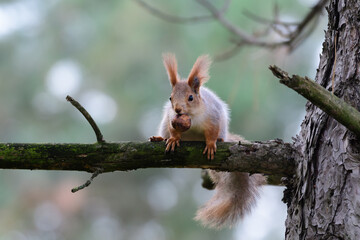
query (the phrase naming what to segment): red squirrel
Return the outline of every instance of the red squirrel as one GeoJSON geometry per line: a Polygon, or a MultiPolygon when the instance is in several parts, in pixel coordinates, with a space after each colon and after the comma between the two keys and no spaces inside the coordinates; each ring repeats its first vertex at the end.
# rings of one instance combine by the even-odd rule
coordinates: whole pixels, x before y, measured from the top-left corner
{"type": "MultiPolygon", "coordinates": [[[[174,54],[167,53],[163,55],[163,62],[166,69],[172,90],[170,101],[165,104],[164,108],[163,117],[159,129],[159,136],[150,138],[151,141],[166,141],[166,151],[174,151],[176,146],[180,146],[180,140],[189,141],[206,141],[206,146],[203,152],[209,160],[214,159],[216,151],[216,141],[222,141],[233,142],[246,141],[240,136],[229,133],[228,129],[229,121],[229,112],[227,104],[220,99],[216,94],[202,85],[209,79],[209,68],[211,64],[211,60],[208,55],[201,55],[196,61],[189,75],[186,79],[181,79],[177,71],[177,62],[174,54]],[[190,129],[184,132],[176,130],[172,125],[171,120],[175,117],[183,114],[188,115],[191,119],[191,125],[190,129]]],[[[222,172],[209,170],[209,174],[216,187],[214,196],[197,211],[195,219],[201,222],[203,225],[218,229],[233,226],[237,220],[241,218],[250,211],[256,200],[259,194],[259,189],[266,181],[264,176],[259,174],[254,174],[250,176],[248,173],[236,172],[222,172]]]]}

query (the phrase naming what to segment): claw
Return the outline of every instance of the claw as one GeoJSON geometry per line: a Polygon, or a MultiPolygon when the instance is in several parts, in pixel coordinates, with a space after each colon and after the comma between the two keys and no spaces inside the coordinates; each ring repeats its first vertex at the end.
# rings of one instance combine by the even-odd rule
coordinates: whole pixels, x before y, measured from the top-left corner
{"type": "Polygon", "coordinates": [[[209,147],[206,146],[203,152],[204,155],[207,151],[207,148],[209,147]]]}
{"type": "Polygon", "coordinates": [[[175,147],[178,146],[179,148],[180,144],[180,139],[174,138],[175,137],[171,137],[168,139],[167,140],[165,144],[166,144],[166,150],[164,151],[169,152],[171,150],[173,152],[175,151],[175,147]]]}
{"type": "Polygon", "coordinates": [[[165,152],[169,152],[170,148],[170,144],[167,144],[166,147],[165,152]]]}
{"type": "Polygon", "coordinates": [[[207,152],[207,157],[209,160],[213,160],[215,156],[216,150],[216,143],[210,143],[208,144],[207,144],[203,152],[204,156],[207,152]]]}

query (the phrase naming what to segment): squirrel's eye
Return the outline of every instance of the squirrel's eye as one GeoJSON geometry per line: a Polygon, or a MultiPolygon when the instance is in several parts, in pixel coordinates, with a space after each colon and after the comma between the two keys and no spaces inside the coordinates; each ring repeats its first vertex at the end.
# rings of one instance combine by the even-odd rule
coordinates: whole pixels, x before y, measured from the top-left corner
{"type": "Polygon", "coordinates": [[[190,95],[188,99],[188,101],[193,101],[193,95],[190,95]]]}
{"type": "Polygon", "coordinates": [[[170,102],[171,101],[171,97],[169,97],[170,102]]]}

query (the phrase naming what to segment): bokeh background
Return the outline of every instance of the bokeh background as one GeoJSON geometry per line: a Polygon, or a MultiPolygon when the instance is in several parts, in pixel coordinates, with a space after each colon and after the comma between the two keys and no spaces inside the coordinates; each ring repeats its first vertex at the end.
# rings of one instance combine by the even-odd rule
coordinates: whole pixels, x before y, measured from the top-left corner
{"type": "MultiPolygon", "coordinates": [[[[233,37],[215,21],[211,22],[180,25],[164,21],[150,14],[134,1],[58,0],[0,0],[0,142],[65,142],[88,143],[95,142],[95,137],[89,125],[75,109],[65,99],[66,95],[71,95],[85,106],[99,125],[107,141],[145,141],[150,136],[155,134],[161,118],[162,106],[168,99],[171,90],[161,59],[161,53],[170,51],[177,55],[180,75],[187,76],[197,56],[206,53],[214,56],[231,47],[229,40],[233,37]]],[[[91,186],[75,194],[71,193],[70,189],[86,181],[91,174],[78,172],[7,170],[0,170],[0,239],[8,240],[57,239],[127,239],[131,240],[200,239],[284,239],[286,206],[281,202],[283,187],[265,186],[256,209],[233,229],[220,231],[205,229],[192,219],[197,208],[214,194],[201,188],[200,170],[178,169],[146,169],[129,172],[118,172],[103,174],[96,178],[91,186]]],[[[288,142],[298,132],[304,113],[305,100],[279,83],[268,70],[268,65],[276,64],[290,72],[315,77],[327,16],[323,16],[314,32],[303,44],[290,54],[283,48],[272,50],[246,46],[234,57],[226,61],[214,62],[211,71],[211,78],[207,85],[229,104],[232,112],[231,131],[242,135],[249,140],[263,140],[281,138],[288,142]]],[[[298,22],[315,2],[314,0],[279,0],[275,1],[245,0],[232,2],[226,17],[250,33],[261,30],[264,26],[246,17],[243,12],[247,10],[267,18],[272,18],[274,5],[278,4],[281,19],[298,22]]],[[[180,16],[190,16],[208,14],[203,8],[191,0],[177,1],[154,0],[146,2],[167,12],[180,16]]],[[[220,7],[223,1],[213,0],[220,7]]]]}

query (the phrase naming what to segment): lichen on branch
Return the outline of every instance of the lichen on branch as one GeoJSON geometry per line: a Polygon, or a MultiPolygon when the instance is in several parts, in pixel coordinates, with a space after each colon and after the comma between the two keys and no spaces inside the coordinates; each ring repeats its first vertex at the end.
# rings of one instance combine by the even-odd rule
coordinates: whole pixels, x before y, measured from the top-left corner
{"type": "Polygon", "coordinates": [[[291,176],[294,174],[295,164],[293,160],[294,151],[291,144],[285,143],[275,140],[270,141],[256,142],[247,144],[229,143],[218,143],[218,146],[215,159],[210,161],[201,154],[205,144],[204,142],[181,142],[181,146],[173,153],[165,154],[165,144],[162,142],[157,143],[149,142],[132,142],[81,144],[32,144],[4,143],[0,144],[0,168],[7,169],[32,169],[55,170],[70,170],[94,172],[94,169],[102,169],[102,172],[123,171],[133,170],[141,168],[195,168],[212,169],[224,171],[238,171],[254,173],[262,173],[276,177],[270,179],[276,179],[272,184],[280,184],[279,178],[291,176]]]}

